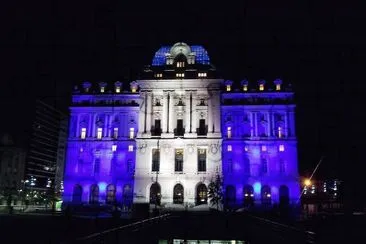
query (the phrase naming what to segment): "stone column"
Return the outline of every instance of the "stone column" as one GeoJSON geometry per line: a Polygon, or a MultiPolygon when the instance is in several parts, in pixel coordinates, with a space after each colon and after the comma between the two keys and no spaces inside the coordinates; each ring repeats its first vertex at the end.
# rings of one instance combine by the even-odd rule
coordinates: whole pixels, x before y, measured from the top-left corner
{"type": "Polygon", "coordinates": [[[152,94],[153,93],[149,92],[147,94],[147,108],[146,108],[147,110],[146,117],[147,115],[146,120],[146,133],[149,134],[151,133],[151,128],[152,112],[152,94]]]}
{"type": "Polygon", "coordinates": [[[254,137],[255,135],[254,121],[255,117],[254,116],[254,112],[250,112],[249,114],[250,114],[251,131],[251,137],[254,137]]]}
{"type": "Polygon", "coordinates": [[[92,135],[92,129],[93,119],[93,115],[91,114],[89,114],[88,127],[87,133],[87,137],[91,137],[92,135]]]}
{"type": "Polygon", "coordinates": [[[174,117],[175,110],[174,101],[174,93],[173,91],[169,93],[169,98],[170,96],[169,103],[169,116],[168,129],[168,133],[174,133],[174,123],[173,123],[175,115],[174,117]]]}
{"type": "Polygon", "coordinates": [[[209,97],[207,99],[207,118],[208,130],[207,132],[208,134],[213,132],[213,121],[212,117],[213,115],[213,111],[212,107],[214,103],[213,100],[214,98],[212,93],[210,91],[209,93],[209,97]]]}
{"type": "Polygon", "coordinates": [[[282,133],[283,133],[283,137],[289,137],[290,135],[291,128],[289,128],[288,117],[288,111],[285,111],[284,120],[284,127],[282,133]]]}
{"type": "MultiPolygon", "coordinates": [[[[214,99],[213,110],[214,120],[215,134],[221,133],[221,115],[220,98],[220,92],[215,92],[214,95],[214,99]]],[[[220,136],[219,134],[218,136],[220,136]]]]}
{"type": "Polygon", "coordinates": [[[96,136],[96,120],[97,114],[94,114],[92,124],[92,137],[95,138],[96,136]]]}
{"type": "Polygon", "coordinates": [[[271,118],[271,112],[267,112],[266,117],[267,115],[267,136],[270,137],[271,135],[271,128],[270,124],[271,118]]]}
{"type": "MultiPolygon", "coordinates": [[[[77,116],[75,130],[75,137],[80,137],[80,116],[82,115],[78,114],[77,116]]],[[[74,114],[73,116],[75,116],[74,114]]]]}
{"type": "Polygon", "coordinates": [[[256,138],[257,136],[258,138],[258,122],[257,118],[258,112],[254,112],[254,122],[255,134],[254,132],[256,138]]]}
{"type": "Polygon", "coordinates": [[[163,113],[161,117],[162,127],[162,133],[167,133],[167,124],[169,115],[168,114],[168,94],[169,93],[165,92],[163,94],[163,113]]]}
{"type": "Polygon", "coordinates": [[[198,133],[196,132],[197,126],[197,112],[196,110],[197,102],[196,98],[197,92],[192,92],[192,114],[191,131],[194,134],[198,133]]]}
{"type": "Polygon", "coordinates": [[[112,131],[115,129],[113,128],[112,127],[112,121],[115,116],[115,114],[111,114],[110,116],[109,114],[108,126],[107,133],[107,137],[111,137],[112,131]]]}
{"type": "Polygon", "coordinates": [[[106,137],[108,134],[109,122],[108,124],[110,116],[111,115],[106,114],[105,117],[104,123],[103,134],[102,132],[103,137],[106,137]]]}
{"type": "Polygon", "coordinates": [[[288,114],[289,126],[290,124],[289,133],[290,131],[289,135],[292,137],[295,137],[296,135],[295,120],[295,113],[294,111],[290,111],[288,114]]]}
{"type": "Polygon", "coordinates": [[[275,116],[273,112],[271,112],[271,123],[272,129],[271,134],[272,132],[272,136],[276,137],[277,136],[276,134],[277,128],[275,128],[275,118],[274,118],[275,116]]]}
{"type": "MultiPolygon", "coordinates": [[[[138,118],[138,137],[142,137],[140,136],[144,133],[145,117],[145,94],[143,91],[140,95],[140,106],[138,118]]],[[[121,121],[121,125],[123,125],[122,132],[122,136],[125,136],[126,134],[127,126],[128,120],[128,113],[124,113],[122,116],[121,121]]]]}
{"type": "Polygon", "coordinates": [[[190,91],[186,91],[185,104],[185,134],[191,133],[190,132],[190,128],[191,124],[190,119],[191,121],[191,106],[190,101],[191,93],[190,91]]]}

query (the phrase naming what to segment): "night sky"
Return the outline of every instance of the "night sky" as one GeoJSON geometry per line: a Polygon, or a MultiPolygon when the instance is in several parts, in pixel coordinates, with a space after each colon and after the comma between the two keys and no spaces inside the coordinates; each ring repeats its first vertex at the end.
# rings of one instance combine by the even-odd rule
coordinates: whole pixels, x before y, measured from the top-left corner
{"type": "Polygon", "coordinates": [[[365,47],[364,9],[360,6],[340,5],[335,1],[325,5],[319,1],[240,1],[236,4],[218,4],[181,1],[159,4],[155,1],[124,3],[128,1],[80,1],[7,1],[1,9],[2,27],[1,49],[2,69],[2,88],[0,92],[2,107],[2,130],[13,133],[20,145],[24,143],[24,135],[29,132],[31,105],[35,98],[47,99],[67,113],[70,97],[70,92],[74,83],[84,80],[97,81],[133,80],[144,65],[150,64],[154,54],[160,46],[173,44],[179,41],[203,46],[207,49],[212,62],[225,78],[239,81],[246,78],[252,81],[263,79],[270,81],[280,78],[294,86],[297,103],[297,125],[300,171],[302,175],[309,175],[322,155],[326,156],[315,177],[322,178],[334,177],[346,180],[354,185],[362,178],[361,144],[365,134],[363,115],[362,97],[364,93],[365,47]]]}

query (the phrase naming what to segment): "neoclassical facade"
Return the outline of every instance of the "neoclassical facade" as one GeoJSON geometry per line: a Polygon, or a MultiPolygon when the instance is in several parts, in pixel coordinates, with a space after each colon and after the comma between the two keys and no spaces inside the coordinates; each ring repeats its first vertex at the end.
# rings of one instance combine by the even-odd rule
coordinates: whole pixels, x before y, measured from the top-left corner
{"type": "Polygon", "coordinates": [[[238,83],[218,78],[206,50],[201,46],[190,46],[184,43],[177,43],[172,46],[163,46],[156,53],[150,66],[145,67],[139,80],[125,84],[118,82],[111,84],[103,82],[96,84],[85,82],[80,86],[75,87],[71,109],[71,116],[64,183],[64,202],[69,204],[92,203],[121,204],[128,207],[133,203],[148,203],[170,207],[194,206],[208,203],[208,186],[218,173],[224,180],[223,190],[226,204],[238,207],[245,205],[266,205],[276,203],[287,204],[296,202],[300,190],[298,181],[293,92],[279,80],[267,83],[263,80],[251,83],[245,80],[238,83]]]}

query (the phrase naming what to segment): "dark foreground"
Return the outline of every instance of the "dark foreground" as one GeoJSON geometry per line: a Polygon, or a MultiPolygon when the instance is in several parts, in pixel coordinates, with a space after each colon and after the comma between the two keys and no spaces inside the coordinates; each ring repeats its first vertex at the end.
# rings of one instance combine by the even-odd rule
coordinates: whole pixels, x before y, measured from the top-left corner
{"type": "Polygon", "coordinates": [[[139,220],[126,219],[67,217],[60,215],[56,216],[40,214],[30,215],[0,215],[0,243],[130,243],[152,243],[157,244],[159,240],[185,239],[190,240],[242,240],[248,243],[365,243],[366,232],[364,228],[366,223],[365,216],[324,216],[303,222],[294,222],[291,227],[251,215],[247,213],[230,213],[194,212],[190,213],[184,212],[175,212],[162,218],[158,218],[151,221],[138,222],[139,220]],[[123,229],[118,227],[129,225],[123,229]],[[136,221],[140,224],[130,224],[136,221]],[[107,231],[114,228],[114,231],[107,231]]]}

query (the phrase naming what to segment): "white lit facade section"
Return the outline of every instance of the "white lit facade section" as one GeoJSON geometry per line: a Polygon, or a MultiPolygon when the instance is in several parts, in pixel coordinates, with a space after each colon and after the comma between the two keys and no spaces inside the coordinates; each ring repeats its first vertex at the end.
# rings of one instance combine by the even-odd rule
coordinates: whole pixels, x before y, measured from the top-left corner
{"type": "Polygon", "coordinates": [[[81,136],[80,134],[81,139],[85,139],[86,137],[86,128],[81,128],[81,136]]]}
{"type": "Polygon", "coordinates": [[[102,139],[102,135],[103,129],[101,128],[97,128],[97,139],[102,139]]]}

